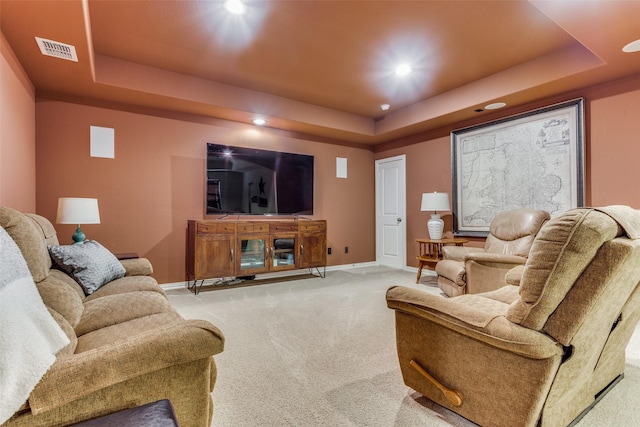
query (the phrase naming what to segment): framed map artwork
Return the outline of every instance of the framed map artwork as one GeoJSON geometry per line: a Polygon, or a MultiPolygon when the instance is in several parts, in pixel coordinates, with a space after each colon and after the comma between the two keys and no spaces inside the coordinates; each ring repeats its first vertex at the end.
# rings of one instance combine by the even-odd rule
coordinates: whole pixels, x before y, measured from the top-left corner
{"type": "Polygon", "coordinates": [[[518,208],[544,209],[554,217],[567,210],[583,205],[584,143],[583,98],[574,100],[475,126],[451,132],[453,193],[452,199],[453,225],[454,234],[464,236],[484,236],[488,234],[490,222],[498,212],[518,208]]]}

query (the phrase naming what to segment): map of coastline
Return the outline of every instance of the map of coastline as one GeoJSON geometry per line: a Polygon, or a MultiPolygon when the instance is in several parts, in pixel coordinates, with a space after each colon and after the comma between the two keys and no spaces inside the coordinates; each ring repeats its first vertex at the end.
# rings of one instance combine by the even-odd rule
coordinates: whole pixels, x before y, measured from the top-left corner
{"type": "Polygon", "coordinates": [[[572,208],[572,191],[575,191],[575,170],[572,166],[572,156],[570,114],[566,113],[524,123],[510,125],[497,129],[475,132],[460,139],[457,169],[458,174],[459,206],[458,218],[462,227],[487,227],[498,212],[514,208],[527,207],[546,210],[553,216],[572,208]]]}

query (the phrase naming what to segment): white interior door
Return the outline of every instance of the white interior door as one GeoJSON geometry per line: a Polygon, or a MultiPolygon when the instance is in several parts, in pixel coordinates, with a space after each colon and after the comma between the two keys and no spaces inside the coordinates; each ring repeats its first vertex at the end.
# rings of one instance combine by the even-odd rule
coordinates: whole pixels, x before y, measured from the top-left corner
{"type": "Polygon", "coordinates": [[[376,160],[376,243],[377,261],[379,265],[402,269],[406,266],[406,175],[405,168],[406,160],[405,155],[376,160]]]}

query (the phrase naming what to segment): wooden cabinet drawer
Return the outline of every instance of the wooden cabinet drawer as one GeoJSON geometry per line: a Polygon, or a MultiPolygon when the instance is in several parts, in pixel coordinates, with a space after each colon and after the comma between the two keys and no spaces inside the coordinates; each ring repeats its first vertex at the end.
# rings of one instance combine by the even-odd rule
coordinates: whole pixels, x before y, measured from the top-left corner
{"type": "Polygon", "coordinates": [[[269,232],[269,222],[244,222],[237,224],[237,233],[265,233],[269,232]]]}
{"type": "Polygon", "coordinates": [[[314,232],[325,231],[326,229],[326,222],[324,221],[307,221],[303,222],[299,222],[299,228],[300,232],[314,232]]]}
{"type": "Polygon", "coordinates": [[[297,232],[298,230],[298,223],[296,222],[281,222],[279,223],[270,223],[269,229],[271,233],[276,232],[297,232]]]}
{"type": "Polygon", "coordinates": [[[235,223],[221,222],[197,222],[197,233],[235,233],[235,223]]]}

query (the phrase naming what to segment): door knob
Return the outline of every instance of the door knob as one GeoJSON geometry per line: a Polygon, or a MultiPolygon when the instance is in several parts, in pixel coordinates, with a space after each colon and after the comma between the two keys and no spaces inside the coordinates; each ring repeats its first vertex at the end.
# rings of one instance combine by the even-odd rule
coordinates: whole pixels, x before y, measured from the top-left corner
{"type": "Polygon", "coordinates": [[[397,223],[401,223],[402,222],[402,218],[398,217],[397,219],[397,223]]]}

